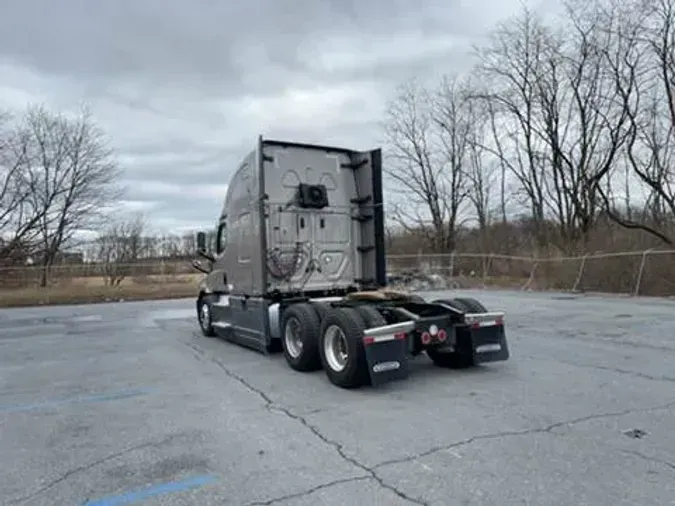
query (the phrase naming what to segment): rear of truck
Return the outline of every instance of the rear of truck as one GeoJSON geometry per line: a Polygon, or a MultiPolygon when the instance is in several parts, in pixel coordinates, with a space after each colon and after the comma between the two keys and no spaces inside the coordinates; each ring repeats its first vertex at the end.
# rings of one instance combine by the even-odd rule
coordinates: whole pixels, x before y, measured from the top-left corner
{"type": "Polygon", "coordinates": [[[465,368],[480,364],[508,360],[510,355],[506,337],[503,312],[489,312],[477,300],[462,298],[446,300],[425,301],[416,295],[405,299],[390,299],[377,303],[378,311],[386,317],[388,323],[364,329],[364,342],[371,383],[376,384],[406,377],[408,372],[407,364],[410,357],[425,352],[437,366],[447,368],[465,368]]]}
{"type": "Polygon", "coordinates": [[[264,271],[265,291],[284,294],[299,293],[318,295],[329,293],[339,294],[362,287],[374,288],[385,284],[384,219],[382,204],[382,175],[380,150],[362,152],[344,149],[267,140],[261,143],[262,209],[265,217],[262,249],[266,252],[264,271]]]}
{"type": "Polygon", "coordinates": [[[508,359],[502,314],[471,310],[460,303],[429,303],[416,296],[392,297],[383,293],[386,282],[381,150],[361,151],[267,140],[259,144],[261,215],[261,281],[264,295],[279,309],[272,319],[271,335],[280,338],[288,364],[296,370],[306,371],[323,368],[333,383],[343,387],[356,387],[366,383],[377,384],[406,377],[409,356],[426,351],[435,363],[445,368],[508,359]]]}

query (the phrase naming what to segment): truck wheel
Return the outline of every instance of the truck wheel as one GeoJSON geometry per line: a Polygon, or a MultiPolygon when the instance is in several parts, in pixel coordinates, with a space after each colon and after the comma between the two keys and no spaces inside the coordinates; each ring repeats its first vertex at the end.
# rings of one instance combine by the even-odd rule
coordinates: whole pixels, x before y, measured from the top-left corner
{"type": "Polygon", "coordinates": [[[452,300],[460,304],[465,307],[468,312],[475,313],[483,313],[488,312],[487,308],[483,304],[477,300],[472,298],[456,298],[452,300]]]}
{"type": "Polygon", "coordinates": [[[367,384],[370,378],[363,341],[364,323],[358,311],[352,308],[333,308],[326,315],[321,327],[321,331],[319,351],[322,364],[330,382],[337,386],[344,388],[356,388],[367,384]]]}
{"type": "Polygon", "coordinates": [[[383,316],[375,308],[368,306],[358,306],[355,308],[359,315],[363,321],[365,328],[370,328],[382,326],[387,325],[387,323],[383,316]]]}
{"type": "Polygon", "coordinates": [[[480,313],[489,311],[479,302],[475,299],[471,298],[456,298],[452,299],[441,299],[432,301],[432,303],[439,303],[451,306],[461,311],[466,312],[470,312],[480,313]]]}
{"type": "Polygon", "coordinates": [[[290,306],[284,311],[282,329],[282,345],[285,358],[290,367],[294,370],[304,372],[317,370],[321,368],[321,362],[318,350],[318,338],[320,331],[320,319],[312,305],[305,303],[298,303],[290,306]]]}
{"type": "MultiPolygon", "coordinates": [[[[475,363],[472,353],[464,351],[448,351],[441,348],[426,348],[427,354],[434,364],[439,367],[457,369],[462,369],[472,367],[475,363]]],[[[439,303],[447,305],[464,312],[483,312],[487,310],[483,309],[479,309],[476,305],[470,305],[473,300],[478,306],[482,308],[479,302],[469,298],[456,298],[454,299],[442,299],[433,301],[433,303],[439,303]]]]}
{"type": "Polygon", "coordinates": [[[216,337],[216,332],[212,325],[212,311],[211,302],[206,297],[200,298],[197,305],[197,312],[198,320],[202,334],[207,337],[216,337]]]}
{"type": "Polygon", "coordinates": [[[314,302],[310,302],[310,303],[318,315],[320,320],[322,321],[327,313],[331,308],[332,307],[328,304],[323,302],[318,302],[312,301],[314,302]]]}

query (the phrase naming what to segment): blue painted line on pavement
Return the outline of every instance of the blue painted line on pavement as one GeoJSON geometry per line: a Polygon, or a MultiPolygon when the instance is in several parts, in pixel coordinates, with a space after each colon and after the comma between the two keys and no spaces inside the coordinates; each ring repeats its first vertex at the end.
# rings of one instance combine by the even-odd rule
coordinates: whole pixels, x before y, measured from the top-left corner
{"type": "Polygon", "coordinates": [[[0,405],[0,412],[19,412],[41,410],[48,409],[70,404],[97,403],[106,402],[136,397],[150,393],[151,389],[130,389],[116,392],[93,395],[53,400],[30,404],[0,405]]]}
{"type": "Polygon", "coordinates": [[[205,485],[216,480],[216,477],[211,475],[202,475],[180,481],[169,482],[117,495],[86,502],[83,506],[114,506],[130,504],[161,495],[185,491],[189,489],[205,485]]]}

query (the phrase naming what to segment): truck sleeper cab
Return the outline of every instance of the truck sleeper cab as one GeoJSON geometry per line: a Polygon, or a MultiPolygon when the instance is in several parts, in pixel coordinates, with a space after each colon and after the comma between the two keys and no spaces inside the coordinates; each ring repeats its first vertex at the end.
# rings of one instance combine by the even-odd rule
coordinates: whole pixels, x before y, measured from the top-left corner
{"type": "Polygon", "coordinates": [[[199,286],[196,308],[201,331],[208,336],[218,336],[265,353],[281,348],[290,367],[300,372],[324,369],[331,383],[347,388],[380,383],[407,376],[407,358],[425,351],[436,364],[443,367],[463,367],[479,363],[509,359],[502,312],[488,312],[477,300],[460,298],[427,302],[421,296],[386,289],[386,277],[381,149],[363,151],[258,138],[258,145],[244,158],[231,180],[217,226],[215,251],[209,252],[205,233],[198,234],[198,253],[210,263],[206,268],[198,260],[192,264],[205,275],[199,286]]]}

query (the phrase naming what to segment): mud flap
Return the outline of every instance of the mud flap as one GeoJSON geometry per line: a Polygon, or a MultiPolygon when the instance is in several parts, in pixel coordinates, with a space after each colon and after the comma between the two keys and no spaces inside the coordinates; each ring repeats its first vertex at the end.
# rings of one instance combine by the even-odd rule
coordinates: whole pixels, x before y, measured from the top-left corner
{"type": "Polygon", "coordinates": [[[370,343],[365,345],[365,353],[372,385],[377,386],[390,381],[408,378],[407,377],[409,373],[408,362],[408,344],[407,339],[393,339],[384,341],[370,343]]]}
{"type": "Polygon", "coordinates": [[[470,336],[475,364],[501,361],[505,361],[509,359],[510,355],[505,333],[505,329],[503,325],[499,325],[470,330],[470,336]]]}

